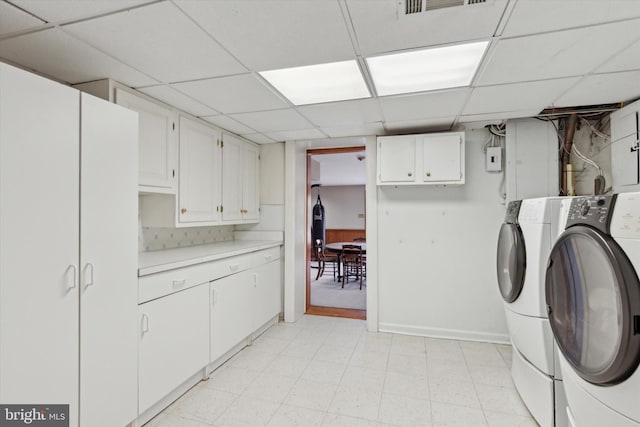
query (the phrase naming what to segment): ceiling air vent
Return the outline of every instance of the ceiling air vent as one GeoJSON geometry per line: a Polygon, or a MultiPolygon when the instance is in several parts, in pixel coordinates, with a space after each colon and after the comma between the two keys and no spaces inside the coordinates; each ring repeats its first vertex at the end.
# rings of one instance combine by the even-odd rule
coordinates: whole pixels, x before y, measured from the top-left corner
{"type": "Polygon", "coordinates": [[[488,0],[405,0],[405,15],[420,13],[445,8],[457,6],[472,5],[486,3],[488,0]]]}

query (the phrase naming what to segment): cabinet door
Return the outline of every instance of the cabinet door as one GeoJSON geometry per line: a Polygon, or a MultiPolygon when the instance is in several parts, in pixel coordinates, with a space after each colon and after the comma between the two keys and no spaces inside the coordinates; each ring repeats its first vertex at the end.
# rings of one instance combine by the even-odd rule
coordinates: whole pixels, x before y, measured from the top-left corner
{"type": "Polygon", "coordinates": [[[262,326],[268,321],[280,313],[282,303],[281,290],[282,286],[281,271],[281,261],[279,259],[257,267],[253,270],[252,275],[253,290],[252,303],[253,307],[252,312],[252,331],[254,331],[262,326]]]}
{"type": "Polygon", "coordinates": [[[179,222],[220,222],[221,186],[221,152],[220,143],[221,135],[218,131],[183,117],[180,120],[180,139],[179,143],[180,151],[179,222]]]}
{"type": "Polygon", "coordinates": [[[259,220],[259,162],[259,148],[249,143],[244,144],[243,155],[243,220],[259,220]]]}
{"type": "Polygon", "coordinates": [[[210,283],[211,291],[211,338],[210,361],[213,362],[247,337],[252,331],[251,299],[252,289],[252,272],[247,270],[215,281],[210,283]]]}
{"type": "Polygon", "coordinates": [[[386,137],[378,138],[378,183],[415,182],[416,178],[415,167],[416,144],[414,136],[407,137],[402,136],[398,137],[386,137]]]}
{"type": "Polygon", "coordinates": [[[463,154],[461,136],[458,134],[437,134],[420,137],[423,148],[423,164],[422,181],[427,182],[441,182],[454,181],[459,182],[463,179],[462,158],[463,154]]]}
{"type": "Polygon", "coordinates": [[[209,352],[209,329],[208,284],[204,284],[143,304],[139,306],[140,335],[139,340],[139,413],[142,413],[182,383],[207,365],[209,352]]]}
{"type": "Polygon", "coordinates": [[[137,234],[138,230],[137,159],[138,117],[134,112],[83,93],[82,98],[81,154],[81,242],[80,267],[81,271],[80,290],[80,426],[125,426],[137,416],[137,339],[136,335],[137,303],[137,234]]]}
{"type": "Polygon", "coordinates": [[[0,401],[4,404],[69,404],[69,426],[78,426],[78,310],[79,208],[79,92],[73,89],[7,65],[0,63],[0,362],[0,401]]]}
{"type": "Polygon", "coordinates": [[[223,147],[223,164],[222,166],[223,176],[222,180],[223,184],[222,196],[223,200],[222,207],[223,205],[222,219],[226,222],[232,222],[242,220],[243,216],[243,168],[244,166],[242,148],[242,141],[225,133],[223,147]]]}
{"type": "Polygon", "coordinates": [[[155,192],[175,193],[176,187],[176,168],[177,144],[175,115],[172,110],[161,105],[147,100],[120,89],[116,87],[115,98],[116,103],[139,113],[139,186],[146,187],[145,191],[155,192]]]}
{"type": "Polygon", "coordinates": [[[634,185],[639,183],[639,162],[638,137],[634,134],[618,140],[612,143],[611,148],[612,180],[612,184],[617,187],[620,186],[634,185]]]}

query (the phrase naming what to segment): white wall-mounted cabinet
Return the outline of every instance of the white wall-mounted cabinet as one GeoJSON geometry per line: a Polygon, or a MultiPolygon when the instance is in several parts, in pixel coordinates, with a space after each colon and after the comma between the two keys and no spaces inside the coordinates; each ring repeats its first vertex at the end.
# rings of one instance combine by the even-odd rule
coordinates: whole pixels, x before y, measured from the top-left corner
{"type": "Polygon", "coordinates": [[[378,137],[378,164],[377,185],[418,185],[441,184],[464,184],[465,174],[464,157],[465,137],[463,132],[453,132],[449,133],[442,133],[378,137]]]}
{"type": "Polygon", "coordinates": [[[221,142],[222,136],[220,131],[185,117],[180,117],[180,139],[179,143],[180,165],[178,200],[178,217],[180,223],[197,223],[201,226],[204,221],[208,225],[215,225],[221,221],[221,205],[222,181],[220,175],[222,164],[221,142]]]}
{"type": "Polygon", "coordinates": [[[140,191],[167,193],[175,193],[177,180],[177,123],[175,110],[166,106],[119,88],[115,88],[115,99],[116,103],[139,113],[139,179],[140,191]]]}
{"type": "Polygon", "coordinates": [[[165,104],[116,82],[110,79],[104,79],[96,81],[74,85],[75,88],[138,112],[139,122],[139,167],[139,191],[150,193],[160,193],[175,194],[177,190],[178,170],[177,136],[178,132],[177,113],[175,109],[165,104]]]}
{"type": "Polygon", "coordinates": [[[34,403],[69,404],[69,426],[123,426],[134,420],[137,412],[137,348],[135,331],[137,260],[137,114],[70,88],[4,64],[0,65],[0,250],[0,402],[17,404],[34,403]]]}
{"type": "Polygon", "coordinates": [[[640,101],[637,101],[611,114],[611,142],[612,183],[615,191],[629,191],[635,188],[629,186],[634,186],[640,183],[640,151],[639,147],[640,135],[640,101]]]}
{"type": "Polygon", "coordinates": [[[223,136],[223,162],[222,171],[223,193],[223,207],[222,218],[224,222],[239,223],[259,221],[259,148],[255,145],[244,141],[226,132],[223,136]]]}

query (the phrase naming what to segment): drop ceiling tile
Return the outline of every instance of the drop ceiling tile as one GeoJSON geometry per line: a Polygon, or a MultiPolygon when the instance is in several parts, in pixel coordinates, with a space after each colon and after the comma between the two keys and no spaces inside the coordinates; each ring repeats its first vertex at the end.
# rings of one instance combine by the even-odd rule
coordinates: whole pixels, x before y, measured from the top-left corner
{"type": "Polygon", "coordinates": [[[554,100],[568,89],[580,79],[576,77],[543,81],[510,84],[475,88],[463,110],[461,115],[471,115],[514,111],[535,110],[539,111],[551,105],[554,100]]]}
{"type": "Polygon", "coordinates": [[[600,74],[588,76],[579,81],[578,83],[557,99],[552,105],[556,107],[564,107],[603,104],[631,101],[640,98],[640,71],[631,71],[616,73],[600,74]]]}
{"type": "Polygon", "coordinates": [[[596,73],[603,73],[621,71],[628,71],[640,69],[640,40],[637,41],[614,57],[608,60],[596,70],[596,73]]]}
{"type": "Polygon", "coordinates": [[[255,130],[248,127],[227,116],[221,115],[202,117],[202,119],[217,126],[221,128],[237,134],[248,134],[255,133],[255,130]]]}
{"type": "Polygon", "coordinates": [[[57,28],[50,29],[0,41],[0,57],[71,84],[79,83],[107,78],[111,78],[128,86],[132,87],[157,84],[157,81],[70,36],[57,28]]]}
{"type": "Polygon", "coordinates": [[[157,85],[159,86],[154,86],[139,88],[137,90],[186,112],[195,116],[206,116],[218,114],[218,112],[207,106],[166,85],[157,85]]]}
{"type": "Polygon", "coordinates": [[[520,1],[516,2],[502,35],[509,37],[513,36],[554,31],[566,28],[572,28],[597,24],[632,18],[640,16],[640,2],[625,0],[592,1],[576,0],[566,0],[560,1],[548,0],[540,1],[520,1]]]}
{"type": "Polygon", "coordinates": [[[278,110],[244,113],[230,115],[230,117],[249,127],[250,127],[261,133],[275,132],[287,130],[300,130],[312,128],[312,125],[293,109],[284,109],[278,110]]]}
{"type": "Polygon", "coordinates": [[[281,97],[251,74],[239,75],[192,81],[172,84],[174,88],[225,114],[256,111],[285,108],[289,106],[281,97]]]}
{"type": "Polygon", "coordinates": [[[18,31],[36,27],[43,25],[44,21],[36,18],[6,2],[0,2],[0,36],[18,31]]]}
{"type": "Polygon", "coordinates": [[[385,133],[385,129],[381,122],[377,122],[375,123],[368,123],[354,124],[345,126],[327,127],[321,127],[321,130],[332,138],[369,135],[382,135],[385,133]]]}
{"type": "Polygon", "coordinates": [[[243,137],[249,140],[259,144],[263,144],[272,143],[276,142],[276,141],[262,134],[258,133],[251,133],[249,134],[242,134],[243,137]]]}
{"type": "Polygon", "coordinates": [[[355,125],[363,123],[380,121],[382,119],[379,106],[375,99],[363,99],[348,101],[327,103],[303,106],[298,107],[297,110],[314,124],[321,127],[327,126],[332,127],[355,125]]]}
{"type": "Polygon", "coordinates": [[[426,93],[384,97],[379,98],[380,104],[382,108],[385,122],[394,122],[437,117],[456,116],[460,111],[469,94],[471,89],[467,88],[458,89],[426,93]]]}
{"type": "Polygon", "coordinates": [[[354,58],[354,51],[338,1],[297,0],[293,1],[221,1],[177,0],[176,4],[186,12],[208,32],[249,68],[260,71],[344,60],[354,58]]]}
{"type": "Polygon", "coordinates": [[[20,7],[49,22],[60,22],[90,17],[138,6],[148,3],[154,0],[93,0],[89,1],[67,0],[10,0],[15,4],[20,7]]]}
{"type": "Polygon", "coordinates": [[[386,134],[390,135],[397,133],[418,133],[440,131],[445,131],[450,129],[456,117],[450,116],[452,117],[432,118],[421,120],[414,120],[391,122],[385,122],[386,134]]]}
{"type": "Polygon", "coordinates": [[[347,0],[347,5],[362,55],[369,55],[378,53],[473,40],[492,38],[506,6],[507,0],[496,0],[481,4],[446,8],[410,15],[404,15],[403,7],[404,1],[347,0]]]}
{"type": "Polygon", "coordinates": [[[301,130],[288,130],[273,132],[269,132],[265,133],[268,137],[277,141],[295,141],[300,140],[319,139],[323,139],[328,137],[324,133],[316,129],[305,129],[301,130]]]}
{"type": "Polygon", "coordinates": [[[240,73],[247,70],[171,3],[163,2],[124,12],[64,26],[62,28],[109,54],[165,83],[240,73]]]}
{"type": "Polygon", "coordinates": [[[549,79],[587,74],[616,53],[616,48],[621,49],[639,37],[640,19],[622,22],[577,29],[509,39],[502,39],[497,42],[482,65],[476,82],[478,86],[515,82],[549,79]]]}

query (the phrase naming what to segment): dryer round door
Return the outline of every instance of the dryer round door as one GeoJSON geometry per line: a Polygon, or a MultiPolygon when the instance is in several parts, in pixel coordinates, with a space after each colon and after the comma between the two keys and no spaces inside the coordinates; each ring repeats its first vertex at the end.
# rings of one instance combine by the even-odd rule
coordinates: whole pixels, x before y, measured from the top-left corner
{"type": "Polygon", "coordinates": [[[640,362],[640,284],[636,273],[629,259],[614,239],[589,227],[579,225],[566,229],[551,250],[546,271],[546,299],[551,327],[560,350],[577,374],[590,383],[602,385],[612,385],[622,382],[636,370],[640,362]]]}
{"type": "Polygon", "coordinates": [[[503,223],[500,229],[497,250],[497,272],[499,288],[504,300],[509,303],[514,302],[521,293],[524,283],[526,267],[526,252],[524,240],[522,232],[518,224],[508,223],[503,223]]]}

